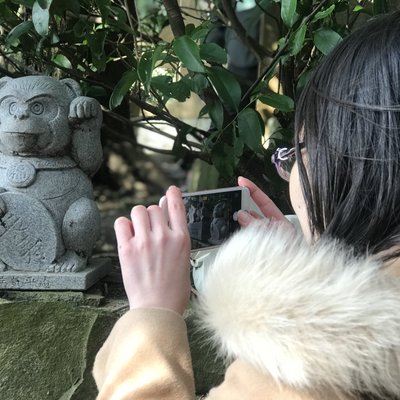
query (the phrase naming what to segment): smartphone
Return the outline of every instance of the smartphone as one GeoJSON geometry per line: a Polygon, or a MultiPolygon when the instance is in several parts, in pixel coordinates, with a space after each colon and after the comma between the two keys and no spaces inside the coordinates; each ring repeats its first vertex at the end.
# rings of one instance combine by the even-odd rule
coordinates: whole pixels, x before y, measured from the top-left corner
{"type": "Polygon", "coordinates": [[[237,214],[239,210],[250,210],[251,203],[249,191],[246,187],[233,187],[195,192],[182,194],[183,200],[186,210],[187,224],[191,239],[192,250],[204,250],[215,247],[220,245],[234,233],[240,227],[237,221],[237,214]]]}

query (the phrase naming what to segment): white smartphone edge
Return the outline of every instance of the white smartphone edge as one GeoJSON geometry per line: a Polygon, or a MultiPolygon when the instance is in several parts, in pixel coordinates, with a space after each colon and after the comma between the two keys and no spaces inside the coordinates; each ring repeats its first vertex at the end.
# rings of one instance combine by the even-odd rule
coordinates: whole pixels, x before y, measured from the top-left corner
{"type": "Polygon", "coordinates": [[[206,190],[191,192],[183,192],[182,195],[183,198],[186,197],[196,196],[207,195],[215,193],[223,193],[241,190],[241,200],[242,210],[249,211],[251,210],[251,200],[250,193],[247,187],[240,186],[236,186],[234,187],[222,188],[206,190]]]}
{"type": "MultiPolygon", "coordinates": [[[[234,187],[223,188],[206,190],[191,192],[182,192],[182,198],[186,197],[206,195],[208,194],[230,192],[240,190],[241,192],[241,203],[242,207],[241,210],[248,211],[253,209],[253,202],[250,196],[249,188],[242,186],[236,186],[234,187]]],[[[159,205],[163,210],[167,211],[166,197],[164,194],[159,201],[159,205]]]]}

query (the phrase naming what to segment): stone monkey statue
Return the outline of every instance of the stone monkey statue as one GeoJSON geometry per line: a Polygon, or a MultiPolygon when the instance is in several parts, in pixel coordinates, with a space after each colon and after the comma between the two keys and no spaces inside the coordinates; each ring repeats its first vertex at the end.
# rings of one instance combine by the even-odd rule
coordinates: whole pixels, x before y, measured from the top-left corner
{"type": "Polygon", "coordinates": [[[85,268],[99,233],[100,216],[93,198],[92,184],[89,178],[96,172],[102,161],[102,151],[100,133],[102,118],[100,104],[94,99],[81,95],[79,84],[71,79],[58,80],[45,76],[29,76],[14,79],[10,78],[0,79],[0,270],[5,270],[61,272],[76,272],[85,268]]]}

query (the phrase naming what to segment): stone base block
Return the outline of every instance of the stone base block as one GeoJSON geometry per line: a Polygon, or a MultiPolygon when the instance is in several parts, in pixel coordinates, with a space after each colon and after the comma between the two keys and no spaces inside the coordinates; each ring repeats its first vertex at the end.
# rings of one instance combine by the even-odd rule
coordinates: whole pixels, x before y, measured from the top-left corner
{"type": "Polygon", "coordinates": [[[83,271],[77,272],[64,273],[34,272],[36,273],[13,271],[5,271],[0,273],[0,289],[27,290],[86,290],[99,280],[111,272],[111,260],[107,258],[97,258],[90,260],[89,264],[83,271]]]}

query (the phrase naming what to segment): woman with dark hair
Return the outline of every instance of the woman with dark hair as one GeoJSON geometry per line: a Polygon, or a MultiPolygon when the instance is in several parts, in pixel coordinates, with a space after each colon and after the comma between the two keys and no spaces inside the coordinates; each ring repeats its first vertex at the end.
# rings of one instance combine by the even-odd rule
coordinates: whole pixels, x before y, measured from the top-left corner
{"type": "MultiPolygon", "coordinates": [[[[315,71],[297,104],[294,149],[277,149],[273,159],[280,175],[290,182],[290,197],[303,234],[299,233],[264,193],[246,178],[239,178],[239,185],[247,187],[267,221],[241,211],[238,220],[244,228],[221,247],[215,261],[208,271],[196,306],[203,325],[227,360],[231,361],[222,384],[209,392],[209,400],[264,399],[400,399],[400,40],[400,12],[373,19],[337,46],[315,71]]],[[[119,320],[97,357],[94,369],[100,399],[195,399],[194,384],[185,324],[181,316],[187,306],[190,288],[188,262],[190,249],[185,213],[179,189],[172,187],[167,192],[169,224],[159,206],[132,208],[131,219],[118,218],[115,227],[124,282],[131,310],[119,320]]]]}

